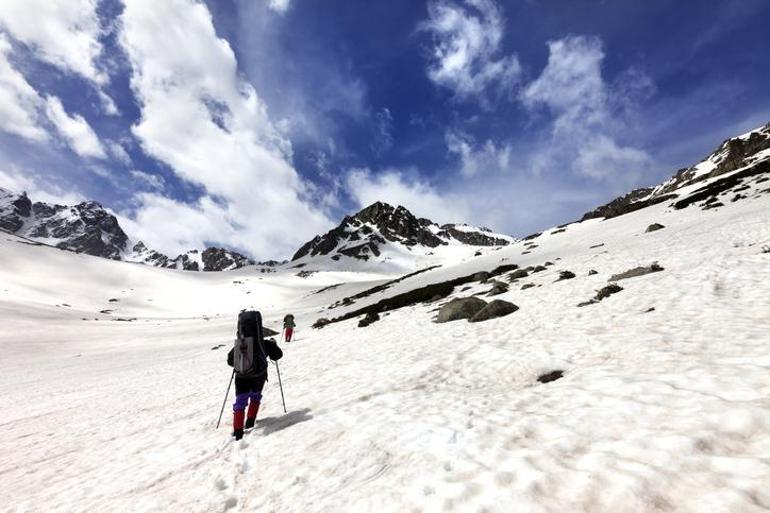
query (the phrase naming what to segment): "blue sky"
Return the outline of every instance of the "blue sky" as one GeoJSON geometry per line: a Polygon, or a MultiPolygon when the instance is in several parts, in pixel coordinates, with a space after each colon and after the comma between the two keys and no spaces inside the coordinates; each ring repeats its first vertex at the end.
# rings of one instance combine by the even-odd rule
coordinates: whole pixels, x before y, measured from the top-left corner
{"type": "Polygon", "coordinates": [[[22,0],[0,4],[0,186],[28,191],[34,200],[69,202],[91,198],[114,210],[131,236],[170,254],[211,243],[234,248],[258,258],[289,256],[302,242],[336,224],[342,216],[379,199],[403,206],[439,222],[468,222],[518,236],[566,222],[632,188],[659,183],[679,168],[696,163],[726,138],[770,122],[770,71],[765,54],[770,45],[770,3],[765,0],[638,1],[604,0],[391,0],[384,2],[297,0],[22,0]]]}

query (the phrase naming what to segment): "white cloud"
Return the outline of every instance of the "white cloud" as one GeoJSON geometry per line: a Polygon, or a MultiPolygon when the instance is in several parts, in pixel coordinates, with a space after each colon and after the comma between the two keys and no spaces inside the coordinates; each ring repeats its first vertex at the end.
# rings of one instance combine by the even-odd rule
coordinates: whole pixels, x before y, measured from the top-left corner
{"type": "Polygon", "coordinates": [[[143,206],[134,217],[123,213],[118,216],[121,226],[136,240],[141,240],[150,247],[173,257],[189,250],[202,248],[212,241],[235,241],[237,234],[233,226],[233,221],[226,210],[209,197],[203,197],[194,204],[183,203],[155,193],[139,193],[135,199],[143,206]]]}
{"type": "Polygon", "coordinates": [[[510,167],[511,151],[510,146],[506,145],[499,147],[492,141],[488,140],[481,145],[477,145],[473,138],[466,134],[451,130],[446,133],[445,139],[449,153],[460,157],[460,173],[466,177],[471,177],[479,173],[491,173],[507,171],[510,167]]]}
{"type": "MultiPolygon", "coordinates": [[[[168,164],[178,177],[206,189],[205,199],[189,209],[217,217],[217,222],[205,225],[223,228],[217,232],[206,233],[208,240],[243,248],[257,257],[286,255],[307,239],[331,226],[332,222],[307,199],[310,191],[290,164],[291,145],[271,122],[263,103],[252,86],[240,78],[234,53],[226,41],[217,37],[209,11],[204,4],[189,0],[133,0],[125,4],[121,41],[133,67],[131,85],[141,109],[141,120],[131,129],[146,153],[168,164]]],[[[145,211],[166,208],[173,210],[182,208],[178,203],[143,194],[136,218],[145,231],[165,230],[170,240],[185,243],[194,238],[165,225],[150,226],[143,222],[152,218],[145,211]]]]}
{"type": "Polygon", "coordinates": [[[388,151],[393,146],[394,140],[392,133],[393,127],[393,118],[389,108],[384,108],[375,114],[375,128],[374,140],[371,147],[374,153],[379,156],[388,151]]]}
{"type": "Polygon", "coordinates": [[[618,175],[628,175],[635,179],[639,172],[651,167],[651,158],[644,152],[634,148],[620,146],[607,135],[599,134],[588,140],[580,147],[573,168],[580,173],[595,179],[612,179],[618,175]]]}
{"type": "Polygon", "coordinates": [[[81,115],[77,114],[70,116],[65,110],[59,98],[54,96],[50,96],[46,98],[46,112],[48,117],[60,134],[77,154],[83,157],[106,158],[106,154],[96,134],[88,123],[81,115]]]}
{"type": "Polygon", "coordinates": [[[110,155],[122,163],[127,165],[131,164],[131,158],[124,148],[119,142],[111,140],[106,140],[105,145],[108,150],[110,155]]]}
{"type": "Polygon", "coordinates": [[[399,171],[389,170],[374,174],[368,169],[353,169],[348,173],[346,181],[348,192],[361,208],[378,201],[383,201],[395,206],[399,205],[403,206],[419,217],[426,217],[438,223],[464,222],[470,215],[461,198],[453,194],[442,194],[425,181],[409,178],[399,171]]]}
{"type": "Polygon", "coordinates": [[[268,5],[270,9],[280,14],[284,14],[289,8],[290,4],[290,0],[270,0],[268,5]]]}
{"type": "Polygon", "coordinates": [[[614,87],[609,86],[602,75],[602,63],[605,56],[601,40],[593,37],[569,36],[549,43],[549,60],[541,75],[522,90],[521,99],[525,106],[535,112],[543,106],[552,117],[551,140],[541,146],[530,158],[530,168],[535,174],[551,173],[566,168],[579,175],[615,184],[618,189],[630,186],[637,181],[641,173],[651,170],[652,160],[643,150],[620,144],[616,139],[624,130],[624,116],[632,110],[632,105],[651,91],[653,86],[649,78],[638,70],[629,71],[623,76],[634,77],[639,86],[629,87],[627,79],[620,80],[614,87]]]}
{"type": "Polygon", "coordinates": [[[162,176],[156,174],[152,174],[144,172],[137,170],[131,170],[129,174],[142,184],[152,189],[162,191],[165,186],[165,181],[162,176]]]}
{"type": "Polygon", "coordinates": [[[44,141],[48,137],[44,128],[40,125],[39,112],[42,100],[35,89],[29,84],[21,73],[15,69],[9,59],[12,49],[11,45],[4,35],[0,32],[0,129],[19,136],[36,141],[44,141]]]}
{"type": "Polygon", "coordinates": [[[449,88],[460,98],[482,95],[487,89],[494,86],[499,91],[510,92],[520,78],[521,68],[518,59],[515,55],[499,57],[504,29],[504,19],[500,9],[493,0],[466,0],[461,4],[446,0],[435,0],[428,3],[429,19],[420,26],[433,34],[432,58],[428,70],[428,77],[437,84],[449,88]]]}
{"type": "Polygon", "coordinates": [[[82,195],[78,193],[70,191],[64,191],[49,180],[43,180],[34,174],[27,171],[21,171],[15,168],[4,170],[0,168],[0,187],[17,193],[26,192],[33,202],[44,202],[56,204],[70,205],[82,202],[84,199],[82,195]]]}
{"type": "Polygon", "coordinates": [[[549,59],[546,67],[538,78],[527,86],[522,93],[524,104],[532,108],[542,105],[546,106],[555,117],[554,130],[557,135],[569,135],[577,129],[586,130],[597,124],[602,124],[608,121],[607,103],[607,91],[601,72],[601,66],[604,56],[601,41],[597,38],[591,38],[580,36],[569,36],[563,39],[549,42],[549,59]]]}
{"type": "Polygon", "coordinates": [[[0,2],[0,24],[15,38],[30,46],[40,58],[66,71],[76,73],[97,84],[104,85],[108,80],[108,76],[100,70],[97,61],[102,49],[99,39],[101,31],[96,11],[98,0],[26,0],[22,1],[4,0],[0,2]]]}

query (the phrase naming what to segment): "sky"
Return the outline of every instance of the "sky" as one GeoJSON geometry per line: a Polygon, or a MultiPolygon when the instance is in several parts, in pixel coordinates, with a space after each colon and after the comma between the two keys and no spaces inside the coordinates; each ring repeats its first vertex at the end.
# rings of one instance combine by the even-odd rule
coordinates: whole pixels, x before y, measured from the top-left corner
{"type": "Polygon", "coordinates": [[[342,217],[380,199],[441,223],[464,222],[519,237],[580,218],[583,213],[637,187],[654,185],[703,158],[726,139],[770,122],[770,67],[765,56],[770,45],[770,3],[766,0],[631,1],[623,0],[398,0],[359,2],[329,0],[0,0],[0,187],[28,192],[32,200],[65,204],[94,199],[115,213],[132,239],[171,255],[210,245],[232,248],[257,259],[290,257],[302,243],[336,225],[342,217]]]}

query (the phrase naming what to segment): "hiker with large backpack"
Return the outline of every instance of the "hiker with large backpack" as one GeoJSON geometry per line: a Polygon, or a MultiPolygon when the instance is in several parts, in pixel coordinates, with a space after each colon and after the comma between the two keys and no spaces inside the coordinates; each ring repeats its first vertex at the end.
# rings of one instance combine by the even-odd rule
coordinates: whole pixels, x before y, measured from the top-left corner
{"type": "Polygon", "coordinates": [[[291,341],[293,335],[294,329],[296,326],[293,314],[287,314],[284,318],[283,323],[284,335],[284,339],[287,343],[291,341]]]}
{"type": "Polygon", "coordinates": [[[282,357],[283,353],[274,339],[264,339],[262,331],[262,320],[260,312],[243,310],[238,316],[237,333],[234,348],[228,353],[227,362],[233,369],[235,384],[235,401],[233,405],[233,435],[237,441],[243,437],[244,429],[254,427],[262,396],[262,391],[268,376],[268,366],[267,357],[275,361],[282,357]]]}

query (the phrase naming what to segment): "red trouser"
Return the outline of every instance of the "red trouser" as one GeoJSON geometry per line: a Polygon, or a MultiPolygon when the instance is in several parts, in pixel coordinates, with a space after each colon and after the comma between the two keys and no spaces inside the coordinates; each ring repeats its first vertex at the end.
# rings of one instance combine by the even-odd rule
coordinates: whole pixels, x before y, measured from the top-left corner
{"type": "Polygon", "coordinates": [[[285,340],[286,342],[290,342],[293,334],[293,328],[285,328],[285,340]]]}

